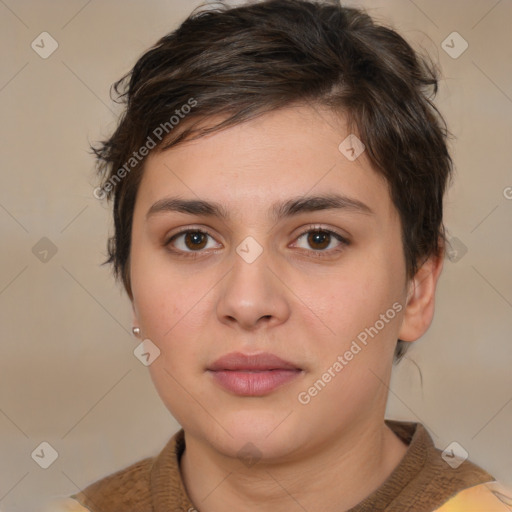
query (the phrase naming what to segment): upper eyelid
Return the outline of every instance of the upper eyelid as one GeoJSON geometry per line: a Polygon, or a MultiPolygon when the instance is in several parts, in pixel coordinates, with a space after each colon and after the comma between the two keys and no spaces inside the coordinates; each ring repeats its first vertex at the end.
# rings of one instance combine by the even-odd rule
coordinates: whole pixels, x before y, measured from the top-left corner
{"type": "Polygon", "coordinates": [[[332,228],[315,224],[312,224],[300,232],[296,237],[297,238],[312,231],[323,231],[331,233],[338,236],[348,243],[349,239],[349,236],[340,232],[339,230],[332,228]]]}

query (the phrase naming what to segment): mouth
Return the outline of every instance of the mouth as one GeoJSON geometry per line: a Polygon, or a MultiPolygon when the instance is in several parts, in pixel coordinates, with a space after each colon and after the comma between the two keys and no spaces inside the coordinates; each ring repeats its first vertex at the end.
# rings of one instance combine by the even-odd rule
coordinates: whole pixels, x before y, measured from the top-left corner
{"type": "Polygon", "coordinates": [[[303,374],[303,369],[270,353],[263,353],[252,355],[240,353],[231,353],[220,358],[208,367],[207,371],[221,387],[239,396],[263,396],[273,391],[303,374]]]}

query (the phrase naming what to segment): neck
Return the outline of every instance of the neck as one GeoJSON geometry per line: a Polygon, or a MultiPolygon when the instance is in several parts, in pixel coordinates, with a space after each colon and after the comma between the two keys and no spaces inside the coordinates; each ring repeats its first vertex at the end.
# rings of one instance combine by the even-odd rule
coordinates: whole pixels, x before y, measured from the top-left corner
{"type": "Polygon", "coordinates": [[[307,454],[301,454],[301,458],[275,462],[260,461],[251,467],[244,466],[240,460],[224,456],[202,440],[186,434],[186,448],[180,463],[185,488],[199,512],[219,512],[227,509],[242,510],[249,512],[267,510],[272,507],[273,512],[287,512],[291,509],[322,510],[328,512],[344,512],[355,506],[382,485],[404,456],[407,446],[382,422],[376,426],[358,427],[351,434],[346,432],[334,436],[321,446],[317,446],[307,454]]]}

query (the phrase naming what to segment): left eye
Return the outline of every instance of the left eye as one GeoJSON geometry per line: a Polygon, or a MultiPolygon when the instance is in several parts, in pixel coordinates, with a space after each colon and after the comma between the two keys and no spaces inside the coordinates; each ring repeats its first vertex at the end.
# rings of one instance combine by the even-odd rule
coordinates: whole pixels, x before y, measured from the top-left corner
{"type": "Polygon", "coordinates": [[[325,229],[316,228],[307,231],[298,237],[297,240],[300,240],[306,237],[306,243],[316,252],[335,252],[342,249],[349,244],[348,240],[337,233],[333,231],[325,229]],[[331,249],[327,250],[331,244],[338,242],[338,245],[331,249]]]}

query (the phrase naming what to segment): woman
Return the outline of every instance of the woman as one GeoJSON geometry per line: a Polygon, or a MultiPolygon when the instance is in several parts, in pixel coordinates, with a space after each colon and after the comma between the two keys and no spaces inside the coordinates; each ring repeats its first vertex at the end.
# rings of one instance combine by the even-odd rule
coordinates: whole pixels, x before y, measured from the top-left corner
{"type": "Polygon", "coordinates": [[[139,356],[148,367],[160,397],[182,427],[157,457],[146,459],[95,482],[66,502],[70,510],[109,511],[240,510],[406,511],[509,510],[511,499],[490,474],[467,460],[454,447],[442,453],[421,424],[384,420],[392,364],[428,329],[433,317],[436,286],[442,269],[445,242],[442,201],[453,164],[446,146],[447,130],[429,95],[437,90],[436,71],[393,30],[377,25],[365,12],[331,3],[296,0],[271,0],[234,8],[221,7],[196,13],[142,56],[116,87],[127,106],[114,135],[95,149],[104,181],[94,195],[113,199],[115,234],[109,243],[110,260],[133,305],[134,333],[141,341],[139,356]]]}

